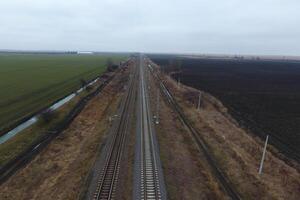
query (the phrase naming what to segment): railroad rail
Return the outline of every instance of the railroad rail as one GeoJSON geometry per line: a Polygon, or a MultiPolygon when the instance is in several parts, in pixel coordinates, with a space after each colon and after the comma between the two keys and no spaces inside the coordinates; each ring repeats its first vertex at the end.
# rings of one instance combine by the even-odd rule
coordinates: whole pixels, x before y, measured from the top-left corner
{"type": "Polygon", "coordinates": [[[141,139],[141,171],[140,169],[141,177],[141,199],[158,199],[158,200],[162,199],[162,196],[158,171],[157,155],[156,155],[153,135],[152,124],[151,126],[152,120],[150,117],[149,110],[149,105],[145,76],[145,68],[143,67],[143,63],[140,63],[141,67],[140,68],[141,80],[140,80],[141,114],[141,132],[142,130],[141,139]]]}
{"type": "Polygon", "coordinates": [[[219,168],[217,163],[215,159],[210,152],[208,146],[204,140],[201,137],[198,131],[193,127],[191,122],[190,121],[186,116],[167,87],[165,85],[162,80],[158,74],[154,72],[154,70],[150,65],[149,67],[152,75],[156,81],[156,83],[160,89],[160,91],[164,98],[167,102],[177,113],[180,118],[181,122],[185,125],[190,132],[198,147],[198,148],[202,150],[208,162],[208,163],[213,171],[215,176],[218,180],[223,188],[232,199],[236,200],[240,200],[241,198],[239,194],[235,189],[228,179],[225,175],[223,171],[219,168]]]}
{"type": "Polygon", "coordinates": [[[151,112],[149,99],[149,95],[146,75],[150,75],[147,68],[144,67],[144,58],[141,54],[138,59],[139,71],[139,80],[138,97],[137,112],[137,123],[135,157],[135,166],[134,182],[133,199],[154,200],[166,200],[166,193],[161,164],[158,145],[154,128],[154,123],[151,112]]]}
{"type": "Polygon", "coordinates": [[[114,133],[109,144],[107,148],[106,154],[102,168],[99,169],[98,174],[98,179],[93,197],[93,199],[112,199],[116,198],[116,191],[121,164],[121,160],[124,149],[126,138],[128,131],[129,127],[130,115],[132,114],[131,109],[133,109],[136,90],[136,78],[137,74],[136,71],[129,81],[129,87],[125,95],[125,101],[121,104],[121,108],[120,117],[116,120],[117,125],[113,127],[112,132],[114,133]]]}

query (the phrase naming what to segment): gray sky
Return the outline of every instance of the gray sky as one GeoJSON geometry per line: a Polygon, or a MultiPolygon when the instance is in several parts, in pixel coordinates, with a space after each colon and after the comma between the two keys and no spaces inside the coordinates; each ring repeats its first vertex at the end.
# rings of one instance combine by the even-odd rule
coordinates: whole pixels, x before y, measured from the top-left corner
{"type": "Polygon", "coordinates": [[[41,50],[86,50],[109,51],[130,51],[184,53],[266,54],[281,55],[300,55],[300,0],[294,0],[156,0],[19,0],[0,0],[0,49],[41,50]]]}

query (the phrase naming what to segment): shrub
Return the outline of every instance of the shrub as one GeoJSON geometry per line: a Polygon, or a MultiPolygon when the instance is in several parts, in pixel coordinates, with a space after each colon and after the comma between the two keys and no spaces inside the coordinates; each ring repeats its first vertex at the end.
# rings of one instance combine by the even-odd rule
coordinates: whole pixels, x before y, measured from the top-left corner
{"type": "Polygon", "coordinates": [[[93,89],[93,86],[91,85],[89,85],[85,87],[85,89],[88,93],[89,92],[93,89]]]}
{"type": "Polygon", "coordinates": [[[41,118],[44,123],[48,123],[52,121],[56,116],[57,113],[53,110],[52,109],[48,109],[44,111],[41,113],[41,118]]]}

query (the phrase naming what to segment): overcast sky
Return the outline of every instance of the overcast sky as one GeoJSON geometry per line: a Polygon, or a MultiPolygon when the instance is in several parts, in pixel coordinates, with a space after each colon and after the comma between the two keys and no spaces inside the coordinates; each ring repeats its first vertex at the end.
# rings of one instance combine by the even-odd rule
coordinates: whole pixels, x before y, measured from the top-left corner
{"type": "Polygon", "coordinates": [[[198,53],[251,54],[300,55],[300,0],[64,0],[0,0],[0,49],[39,50],[84,50],[107,51],[124,51],[198,53]]]}

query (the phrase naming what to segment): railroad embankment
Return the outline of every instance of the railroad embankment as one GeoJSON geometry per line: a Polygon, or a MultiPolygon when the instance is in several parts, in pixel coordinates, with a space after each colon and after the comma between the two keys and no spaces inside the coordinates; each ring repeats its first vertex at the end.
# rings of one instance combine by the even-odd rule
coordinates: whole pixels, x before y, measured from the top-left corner
{"type": "Polygon", "coordinates": [[[156,80],[151,76],[150,87],[151,106],[153,113],[157,117],[159,123],[155,125],[158,140],[160,148],[160,155],[162,163],[166,185],[168,199],[231,199],[229,197],[219,184],[217,179],[215,178],[205,157],[202,151],[199,151],[199,149],[188,129],[183,125],[177,113],[167,102],[163,95],[159,92],[159,88],[157,84],[155,84],[156,80]]]}
{"type": "Polygon", "coordinates": [[[298,199],[300,195],[300,171],[298,165],[291,165],[287,163],[273,146],[268,146],[266,157],[262,175],[257,174],[263,149],[263,141],[247,130],[240,127],[236,121],[231,117],[226,108],[219,100],[207,93],[201,92],[200,110],[197,109],[199,97],[199,90],[179,84],[168,76],[164,76],[165,83],[181,107],[185,114],[189,118],[204,140],[208,145],[210,151],[216,159],[219,166],[241,195],[242,198],[249,199],[298,199]]]}
{"type": "Polygon", "coordinates": [[[123,85],[127,81],[128,73],[128,69],[126,70],[121,70],[107,86],[103,89],[101,93],[88,102],[86,106],[70,125],[68,129],[63,132],[55,139],[33,160],[24,168],[20,170],[1,186],[0,191],[0,199],[73,199],[77,199],[82,193],[86,183],[87,176],[91,168],[95,158],[96,152],[100,150],[103,143],[105,142],[107,130],[110,126],[109,117],[114,113],[117,108],[120,97],[124,90],[123,85]]]}

